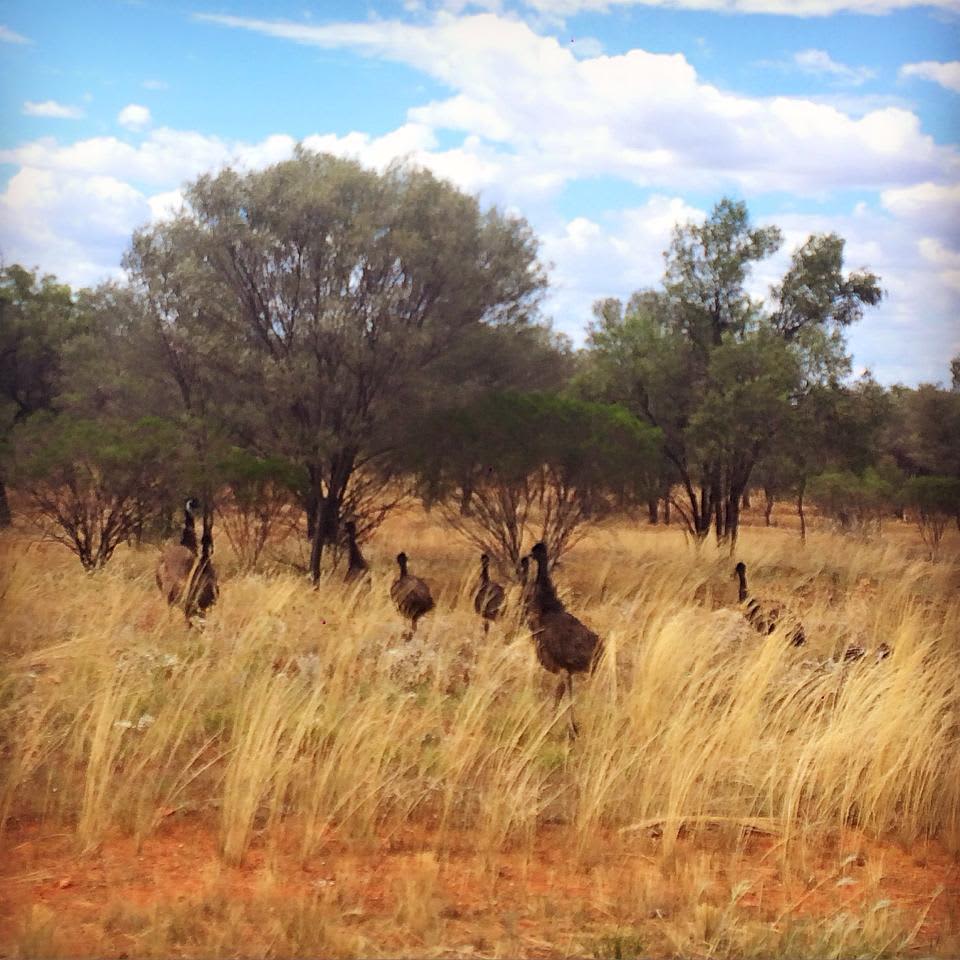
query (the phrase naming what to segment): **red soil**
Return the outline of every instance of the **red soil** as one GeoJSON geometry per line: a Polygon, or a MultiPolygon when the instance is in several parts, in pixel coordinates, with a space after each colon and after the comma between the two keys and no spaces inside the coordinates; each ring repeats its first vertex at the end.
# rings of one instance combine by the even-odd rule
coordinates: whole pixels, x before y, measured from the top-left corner
{"type": "MultiPolygon", "coordinates": [[[[711,902],[728,903],[730,889],[744,880],[750,884],[738,905],[741,916],[768,923],[868,912],[879,898],[891,901],[911,925],[924,917],[912,948],[922,954],[960,948],[960,870],[957,859],[933,841],[910,845],[872,841],[850,831],[791,857],[792,870],[786,874],[778,842],[762,835],[746,839],[734,853],[704,832],[678,841],[675,857],[658,853],[659,841],[627,833],[604,835],[575,863],[567,828],[543,828],[530,851],[500,852],[487,859],[470,847],[471,837],[446,837],[433,893],[445,922],[444,943],[472,943],[478,953],[490,949],[490,934],[514,936],[517,951],[529,956],[562,955],[588,931],[603,932],[650,923],[684,909],[683,890],[689,891],[690,869],[718,894],[711,902]],[[624,916],[623,892],[639,886],[646,890],[646,916],[624,916]]],[[[300,863],[294,837],[268,848],[255,842],[241,867],[225,867],[218,855],[216,831],[196,817],[172,816],[137,849],[133,839],[117,835],[92,852],[79,856],[73,835],[39,824],[10,825],[0,843],[0,957],[11,954],[31,909],[40,903],[53,912],[58,942],[71,955],[124,956],[130,942],[102,925],[104,906],[118,900],[142,909],[200,901],[212,885],[232,902],[251,902],[264,895],[290,902],[335,886],[371,939],[386,951],[416,951],[416,942],[397,920],[397,896],[404,879],[425,865],[417,858],[435,849],[437,838],[413,826],[382,842],[344,844],[331,837],[321,853],[300,863]]]]}

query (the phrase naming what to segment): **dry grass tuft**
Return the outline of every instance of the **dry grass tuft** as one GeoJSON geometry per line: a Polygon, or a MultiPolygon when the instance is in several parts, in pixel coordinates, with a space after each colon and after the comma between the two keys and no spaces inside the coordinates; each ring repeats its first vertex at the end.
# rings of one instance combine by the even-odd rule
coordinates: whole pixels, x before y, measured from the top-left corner
{"type": "MultiPolygon", "coordinates": [[[[222,600],[201,632],[170,615],[151,582],[155,550],[122,550],[108,569],[89,577],[57,549],[5,541],[3,672],[0,681],[0,720],[4,734],[0,810],[9,837],[27,823],[68,832],[76,853],[92,856],[118,832],[141,847],[186,817],[209,829],[225,869],[244,868],[254,852],[305,868],[324,855],[379,857],[415,829],[406,869],[383,890],[380,922],[364,927],[363,893],[340,903],[331,892],[295,897],[265,889],[239,903],[213,885],[173,905],[107,906],[93,953],[125,943],[131,955],[314,954],[581,951],[603,959],[665,954],[708,957],[898,955],[922,942],[935,951],[960,945],[957,916],[945,916],[936,933],[884,895],[882,871],[859,883],[856,905],[812,920],[803,911],[846,875],[820,872],[805,901],[787,903],[757,888],[750,857],[759,837],[779,891],[804,883],[826,840],[854,835],[899,844],[934,842],[953,857],[960,853],[960,589],[957,559],[932,564],[920,559],[905,534],[870,544],[814,533],[805,549],[786,531],[746,529],[739,554],[750,566],[752,592],[785,601],[802,617],[809,644],[794,650],[781,630],[762,639],[736,614],[732,562],[709,546],[696,553],[678,533],[619,524],[596,530],[555,572],[567,604],[605,638],[607,653],[595,676],[575,685],[581,739],[570,743],[526,631],[509,614],[485,639],[471,603],[473,556],[422,514],[392,520],[371,551],[372,582],[347,588],[334,576],[314,592],[293,575],[257,576],[220,557],[222,600]],[[388,595],[395,546],[416,543],[416,571],[431,583],[438,607],[409,644],[388,595]],[[459,908],[449,865],[467,856],[476,897],[503,890],[505,857],[524,888],[494,932],[472,937],[470,915],[459,908]],[[579,933],[562,933],[533,877],[542,870],[546,829],[584,884],[564,902],[579,933]],[[842,664],[844,649],[893,647],[889,660],[842,664]],[[640,859],[636,870],[607,860],[618,845],[640,859]]],[[[54,913],[38,903],[3,924],[21,956],[71,952],[54,913]]]]}

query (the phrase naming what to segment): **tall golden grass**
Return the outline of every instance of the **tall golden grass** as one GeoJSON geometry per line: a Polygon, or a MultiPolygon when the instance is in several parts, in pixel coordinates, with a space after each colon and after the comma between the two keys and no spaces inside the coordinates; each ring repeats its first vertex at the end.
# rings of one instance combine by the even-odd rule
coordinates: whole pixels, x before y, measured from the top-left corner
{"type": "MultiPolygon", "coordinates": [[[[322,850],[330,835],[361,847],[415,822],[431,837],[421,877],[397,895],[396,923],[423,931],[429,920],[415,886],[430,887],[437,857],[466,836],[480,860],[493,866],[500,852],[530,850],[544,824],[567,832],[569,859],[593,869],[592,851],[602,836],[655,832],[665,870],[677,855],[678,837],[707,827],[735,849],[747,830],[777,835],[783,871],[801,870],[806,838],[852,827],[875,837],[932,838],[960,853],[960,568],[954,558],[932,565],[896,535],[871,544],[815,531],[804,548],[788,531],[746,528],[737,553],[749,568],[751,593],[784,601],[802,618],[809,644],[792,649],[782,629],[762,639],[738,617],[731,559],[710,546],[695,551],[678,532],[620,523],[600,527],[563,561],[554,574],[569,607],[605,638],[606,654],[594,677],[574,683],[580,738],[571,742],[523,623],[509,617],[486,638],[471,606],[477,559],[424,514],[393,518],[367,550],[375,572],[370,584],[345,587],[336,573],[314,590],[292,573],[232,573],[232,560],[221,551],[222,597],[203,629],[190,629],[163,605],[152,579],[157,550],[122,550],[108,569],[88,577],[66,553],[8,538],[5,548],[3,671],[0,710],[4,739],[0,816],[5,824],[27,819],[68,824],[81,850],[93,850],[111,830],[146,839],[171,811],[191,812],[215,825],[224,864],[241,864],[250,849],[294,842],[304,862],[322,850]],[[409,552],[412,570],[431,582],[437,606],[409,644],[387,594],[396,550],[409,552]],[[870,651],[887,642],[893,656],[844,665],[839,657],[854,642],[870,651]]],[[[673,945],[713,944],[711,955],[734,955],[736,896],[725,905],[693,900],[673,945]]],[[[798,933],[795,956],[852,942],[905,944],[911,926],[862,917],[854,934],[844,926],[834,939],[798,933]]],[[[594,946],[599,955],[625,955],[629,942],[594,946]]]]}

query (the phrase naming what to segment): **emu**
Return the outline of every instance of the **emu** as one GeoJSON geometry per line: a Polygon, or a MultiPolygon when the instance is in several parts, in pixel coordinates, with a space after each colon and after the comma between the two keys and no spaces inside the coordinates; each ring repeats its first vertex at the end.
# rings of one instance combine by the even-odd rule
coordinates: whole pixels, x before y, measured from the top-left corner
{"type": "Polygon", "coordinates": [[[356,526],[354,520],[347,520],[344,526],[347,538],[349,560],[345,578],[346,583],[359,579],[369,572],[369,566],[362,554],[356,539],[356,526]]]}
{"type": "Polygon", "coordinates": [[[504,588],[500,584],[490,580],[489,569],[489,556],[484,552],[480,557],[481,563],[481,570],[478,587],[474,599],[474,608],[476,612],[483,620],[483,625],[485,636],[489,633],[490,624],[500,618],[505,594],[504,588]]]}
{"type": "Polygon", "coordinates": [[[156,581],[162,595],[170,606],[179,602],[197,557],[198,545],[195,528],[194,512],[199,505],[197,499],[189,498],[184,504],[184,521],[179,544],[169,544],[163,549],[156,572],[156,581]]]}
{"type": "Polygon", "coordinates": [[[757,632],[763,635],[772,634],[782,622],[789,629],[788,638],[792,645],[798,647],[804,645],[806,641],[805,633],[801,622],[789,616],[779,605],[759,600],[749,595],[746,578],[746,565],[741,561],[736,564],[733,575],[739,579],[738,597],[745,618],[757,632]]]}
{"type": "Polygon", "coordinates": [[[198,500],[191,497],[186,502],[184,508],[184,523],[179,544],[171,544],[163,549],[156,573],[156,581],[163,597],[170,606],[182,604],[187,622],[197,612],[204,614],[216,601],[219,594],[217,575],[211,559],[213,550],[212,523],[208,513],[204,511],[199,558],[194,514],[199,506],[198,500]]]}
{"type": "Polygon", "coordinates": [[[407,566],[408,559],[406,553],[402,552],[395,557],[399,567],[399,576],[390,587],[390,595],[402,616],[411,621],[411,629],[406,635],[406,639],[411,639],[416,631],[419,619],[434,608],[434,602],[429,587],[425,581],[408,573],[407,566]]]}
{"type": "Polygon", "coordinates": [[[528,620],[534,635],[536,653],[539,661],[546,670],[555,674],[566,672],[566,678],[561,678],[556,691],[556,705],[560,704],[565,688],[570,694],[570,733],[573,738],[580,733],[573,714],[573,673],[594,672],[603,651],[603,644],[598,635],[567,611],[559,599],[549,574],[547,550],[544,542],[539,542],[532,549],[531,556],[538,566],[527,607],[528,620]]]}

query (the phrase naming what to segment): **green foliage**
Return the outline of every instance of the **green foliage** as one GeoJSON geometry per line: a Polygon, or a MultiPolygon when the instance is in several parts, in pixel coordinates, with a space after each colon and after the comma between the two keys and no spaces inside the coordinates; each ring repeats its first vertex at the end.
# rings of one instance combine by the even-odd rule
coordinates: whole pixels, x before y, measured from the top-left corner
{"type": "Polygon", "coordinates": [[[934,559],[938,554],[940,545],[947,525],[950,520],[956,518],[960,527],[960,478],[941,476],[922,476],[910,478],[904,485],[904,495],[906,503],[911,507],[922,538],[929,548],[934,559]]]}
{"type": "MultiPolygon", "coordinates": [[[[717,204],[705,223],[677,226],[667,260],[663,291],[643,291],[632,296],[625,309],[617,300],[599,300],[590,332],[588,362],[578,385],[588,395],[618,402],[662,431],[664,454],[684,492],[673,500],[691,534],[702,540],[713,524],[719,539],[735,539],[739,521],[739,504],[756,464],[765,456],[792,457],[784,448],[792,438],[815,432],[809,394],[827,389],[849,367],[840,330],[859,317],[864,306],[880,301],[878,279],[867,272],[842,274],[843,241],[834,235],[810,238],[795,254],[783,282],[772,289],[774,304],[769,314],[744,289],[750,267],[776,250],[782,238],[777,227],[752,228],[745,205],[726,199],[717,204]]],[[[797,475],[805,476],[808,468],[798,466],[797,475]]]]}
{"type": "Polygon", "coordinates": [[[835,520],[842,529],[853,529],[862,533],[868,532],[871,526],[880,524],[883,514],[891,510],[898,491],[894,483],[883,476],[877,469],[870,467],[860,476],[851,471],[828,471],[811,478],[809,484],[809,496],[825,514],[835,520]]]}
{"type": "Polygon", "coordinates": [[[154,417],[133,422],[82,419],[68,415],[39,414],[15,429],[12,462],[14,483],[29,497],[32,519],[39,523],[50,538],[62,543],[75,552],[86,570],[101,567],[110,559],[117,545],[128,538],[162,507],[164,493],[175,465],[169,455],[179,439],[174,425],[154,417]]]}
{"type": "Polygon", "coordinates": [[[291,160],[245,175],[230,169],[200,178],[186,189],[187,210],[181,217],[136,234],[127,264],[144,293],[156,336],[166,352],[169,372],[192,409],[207,413],[212,401],[233,432],[260,454],[299,461],[310,479],[304,502],[316,521],[312,566],[316,577],[322,544],[334,542],[345,507],[372,520],[378,514],[357,487],[375,471],[377,493],[392,479],[390,459],[404,443],[412,421],[422,410],[454,395],[464,397],[543,373],[538,364],[561,369],[563,346],[533,323],[545,283],[533,233],[523,220],[480,208],[476,200],[424,170],[397,165],[380,174],[349,160],[299,149],[291,160]],[[227,366],[230,378],[216,376],[227,366]]]}
{"type": "Polygon", "coordinates": [[[504,391],[487,395],[470,404],[439,411],[426,419],[417,432],[419,440],[411,448],[411,464],[431,500],[459,501],[461,510],[447,509],[449,520],[478,546],[515,565],[527,530],[535,527],[555,558],[572,545],[578,527],[588,517],[605,508],[607,494],[645,496],[657,481],[659,434],[621,407],[556,394],[504,391]]]}

